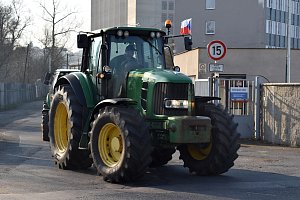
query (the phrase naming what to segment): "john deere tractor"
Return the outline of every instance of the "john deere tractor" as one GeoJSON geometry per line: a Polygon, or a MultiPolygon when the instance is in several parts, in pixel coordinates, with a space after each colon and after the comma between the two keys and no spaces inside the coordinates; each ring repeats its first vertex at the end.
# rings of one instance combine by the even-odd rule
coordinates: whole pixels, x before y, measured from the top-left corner
{"type": "Polygon", "coordinates": [[[82,33],[77,36],[78,47],[83,49],[82,64],[80,72],[73,72],[61,77],[54,86],[55,90],[49,112],[49,133],[51,150],[56,164],[63,169],[84,169],[89,167],[93,164],[97,171],[106,181],[118,183],[132,181],[144,175],[148,167],[158,167],[164,165],[170,160],[176,149],[180,151],[180,157],[190,172],[199,175],[214,175],[221,174],[229,170],[234,164],[239,146],[238,141],[239,135],[236,130],[237,124],[233,123],[232,118],[221,107],[209,102],[220,98],[214,97],[200,97],[194,95],[194,85],[190,78],[179,72],[179,68],[167,66],[164,49],[169,37],[163,31],[151,28],[131,27],[116,27],[102,30],[95,33],[82,33]],[[123,53],[129,49],[133,52],[130,58],[123,53]]]}

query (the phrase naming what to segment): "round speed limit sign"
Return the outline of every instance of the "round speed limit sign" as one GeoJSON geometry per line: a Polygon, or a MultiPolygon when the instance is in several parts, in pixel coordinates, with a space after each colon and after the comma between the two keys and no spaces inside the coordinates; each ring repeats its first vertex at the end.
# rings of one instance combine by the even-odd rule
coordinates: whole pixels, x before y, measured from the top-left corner
{"type": "Polygon", "coordinates": [[[218,60],[222,59],[225,55],[227,50],[226,46],[222,41],[218,40],[214,40],[209,43],[207,48],[209,57],[214,60],[218,60]]]}

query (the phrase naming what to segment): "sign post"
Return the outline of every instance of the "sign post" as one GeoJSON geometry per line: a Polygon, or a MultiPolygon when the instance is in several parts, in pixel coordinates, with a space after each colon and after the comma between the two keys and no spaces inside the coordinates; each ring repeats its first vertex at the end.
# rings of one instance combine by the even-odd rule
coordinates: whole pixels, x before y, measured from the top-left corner
{"type": "Polygon", "coordinates": [[[226,54],[227,49],[225,44],[222,41],[218,40],[213,40],[207,45],[207,49],[209,57],[215,61],[214,63],[210,63],[209,66],[209,71],[212,72],[210,82],[211,89],[210,94],[213,94],[211,95],[215,96],[214,84],[214,80],[213,77],[219,77],[219,73],[224,71],[224,65],[222,64],[218,64],[217,61],[222,59],[226,54]]]}

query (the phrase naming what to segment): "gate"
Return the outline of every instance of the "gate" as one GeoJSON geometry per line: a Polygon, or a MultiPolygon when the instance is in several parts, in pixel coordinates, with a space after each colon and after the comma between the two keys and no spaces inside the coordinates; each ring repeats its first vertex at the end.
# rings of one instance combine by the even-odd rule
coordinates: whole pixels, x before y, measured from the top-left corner
{"type": "Polygon", "coordinates": [[[227,77],[210,78],[206,79],[201,79],[195,80],[195,96],[214,96],[222,98],[219,102],[219,100],[214,101],[215,104],[220,104],[224,106],[228,113],[234,115],[234,121],[239,124],[237,128],[238,132],[241,134],[241,138],[251,138],[260,139],[260,118],[261,114],[260,107],[260,86],[264,81],[263,77],[258,76],[253,79],[240,78],[240,77],[231,78],[227,76],[227,77]]]}
{"type": "Polygon", "coordinates": [[[230,114],[234,115],[234,121],[239,124],[237,129],[240,134],[242,138],[252,138],[255,128],[254,118],[255,100],[255,91],[254,80],[238,79],[213,78],[212,83],[213,83],[212,90],[212,96],[217,96],[221,98],[221,99],[218,103],[222,104],[228,112],[230,114]]]}

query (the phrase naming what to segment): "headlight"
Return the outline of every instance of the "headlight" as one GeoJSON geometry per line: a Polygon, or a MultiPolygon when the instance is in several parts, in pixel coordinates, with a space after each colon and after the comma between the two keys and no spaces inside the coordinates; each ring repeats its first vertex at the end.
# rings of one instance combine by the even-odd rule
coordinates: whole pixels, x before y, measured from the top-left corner
{"type": "Polygon", "coordinates": [[[150,35],[151,38],[154,38],[156,34],[154,33],[156,32],[151,32],[150,35]]]}
{"type": "Polygon", "coordinates": [[[160,38],[161,37],[161,33],[159,32],[157,32],[156,35],[157,38],[160,38]]]}
{"type": "Polygon", "coordinates": [[[122,30],[118,30],[117,35],[120,37],[124,36],[123,35],[123,31],[122,30]]]}
{"type": "Polygon", "coordinates": [[[129,32],[127,31],[124,32],[124,37],[128,37],[129,36],[129,32]]]}
{"type": "Polygon", "coordinates": [[[167,99],[166,101],[165,99],[165,108],[169,109],[173,108],[182,109],[188,109],[188,100],[171,100],[167,99]]]}

